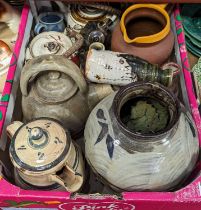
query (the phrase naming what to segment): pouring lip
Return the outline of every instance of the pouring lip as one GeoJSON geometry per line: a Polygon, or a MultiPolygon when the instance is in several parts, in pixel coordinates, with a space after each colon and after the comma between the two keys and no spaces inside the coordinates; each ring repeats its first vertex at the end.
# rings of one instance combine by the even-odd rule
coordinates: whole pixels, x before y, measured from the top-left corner
{"type": "Polygon", "coordinates": [[[154,43],[160,41],[166,37],[169,33],[171,29],[170,28],[170,18],[168,14],[165,10],[165,9],[157,5],[153,4],[136,4],[127,8],[124,12],[120,21],[120,27],[123,34],[123,37],[126,43],[127,42],[128,44],[135,43],[146,43],[144,44],[154,43]],[[166,20],[166,24],[164,28],[159,32],[152,35],[146,36],[137,37],[133,39],[129,38],[129,36],[128,36],[125,24],[125,20],[127,16],[130,12],[134,11],[137,9],[141,9],[143,8],[147,8],[156,10],[158,12],[163,15],[166,20]]]}
{"type": "MultiPolygon", "coordinates": [[[[150,139],[153,140],[160,140],[164,138],[166,136],[177,126],[181,113],[181,106],[179,101],[175,95],[171,92],[164,86],[158,83],[144,82],[134,82],[136,83],[131,83],[126,86],[125,86],[118,91],[114,98],[112,105],[112,109],[117,123],[124,134],[130,136],[134,139],[137,140],[141,140],[141,139],[149,141],[150,139]],[[120,114],[119,112],[123,104],[120,108],[120,104],[122,100],[127,96],[125,95],[135,89],[136,90],[144,87],[148,87],[152,88],[156,88],[157,90],[162,91],[171,99],[174,104],[176,108],[176,114],[175,112],[173,118],[168,125],[161,131],[157,132],[153,134],[147,134],[136,132],[135,132],[130,129],[124,124],[120,118],[120,114]]],[[[126,103],[125,101],[124,104],[126,103]]]]}
{"type": "Polygon", "coordinates": [[[16,137],[20,131],[22,127],[23,127],[30,123],[35,121],[36,120],[49,120],[54,122],[63,127],[61,123],[57,120],[52,118],[46,117],[39,117],[41,118],[34,119],[26,123],[25,123],[19,127],[13,136],[11,140],[11,143],[9,148],[9,152],[10,158],[14,166],[23,173],[29,175],[33,175],[33,174],[37,176],[37,175],[46,174],[50,174],[54,168],[55,167],[59,166],[64,164],[68,155],[68,153],[70,150],[72,146],[72,140],[69,132],[65,130],[66,138],[67,139],[69,140],[69,148],[66,143],[66,145],[63,152],[62,153],[57,159],[50,163],[49,164],[37,167],[34,167],[27,164],[21,161],[17,154],[15,150],[15,146],[14,145],[16,137]]]}

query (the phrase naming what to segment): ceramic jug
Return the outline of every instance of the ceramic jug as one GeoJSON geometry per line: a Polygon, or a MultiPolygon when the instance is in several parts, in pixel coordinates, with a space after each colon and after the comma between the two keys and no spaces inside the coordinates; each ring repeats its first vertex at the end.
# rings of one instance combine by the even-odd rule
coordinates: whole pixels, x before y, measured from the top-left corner
{"type": "Polygon", "coordinates": [[[167,5],[143,4],[134,4],[127,9],[122,15],[120,23],[115,26],[112,36],[111,49],[114,51],[132,54],[148,61],[151,63],[160,65],[164,63],[169,57],[173,49],[174,43],[174,36],[172,31],[170,27],[170,19],[168,14],[164,8],[167,5]]]}
{"type": "Polygon", "coordinates": [[[11,140],[10,149],[9,151],[11,160],[15,168],[15,174],[16,182],[21,187],[26,189],[61,190],[66,190],[70,192],[76,192],[81,188],[84,180],[84,164],[81,151],[77,145],[72,140],[68,132],[65,132],[64,128],[56,121],[49,118],[40,118],[24,124],[18,121],[15,121],[7,127],[7,132],[11,140]]]}
{"type": "Polygon", "coordinates": [[[74,30],[78,32],[80,32],[83,27],[89,22],[104,22],[108,20],[106,19],[111,19],[113,22],[112,26],[113,25],[114,27],[116,20],[117,22],[117,15],[114,13],[117,13],[116,10],[106,5],[93,5],[73,4],[75,5],[71,5],[70,10],[68,14],[67,21],[69,27],[74,30]]]}
{"type": "Polygon", "coordinates": [[[122,88],[117,92],[111,94],[100,102],[92,111],[87,121],[84,134],[85,142],[85,152],[88,162],[98,177],[117,191],[163,191],[170,190],[183,182],[191,172],[194,167],[198,157],[199,147],[197,132],[196,127],[191,116],[185,108],[171,92],[163,86],[157,83],[142,83],[132,83],[122,88]]]}
{"type": "Polygon", "coordinates": [[[45,55],[31,59],[27,62],[22,70],[20,81],[20,85],[22,94],[22,109],[25,122],[40,117],[51,117],[61,122],[65,129],[70,131],[73,136],[79,134],[83,129],[87,118],[90,112],[90,107],[92,103],[95,104],[113,91],[109,85],[106,85],[105,88],[98,87],[94,88],[88,88],[87,84],[78,66],[68,59],[63,56],[55,55],[45,55]],[[90,96],[88,101],[88,95],[92,95],[90,96]],[[100,91],[104,90],[104,92],[100,91]]]}

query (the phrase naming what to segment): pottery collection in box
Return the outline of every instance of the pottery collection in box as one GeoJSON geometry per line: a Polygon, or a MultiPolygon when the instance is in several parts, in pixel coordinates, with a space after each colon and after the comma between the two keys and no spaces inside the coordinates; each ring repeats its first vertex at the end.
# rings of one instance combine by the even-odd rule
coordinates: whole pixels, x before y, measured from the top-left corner
{"type": "MultiPolygon", "coordinates": [[[[71,4],[63,3],[62,10],[54,9],[45,4],[41,3],[43,9],[37,9],[38,15],[33,24],[30,38],[26,46],[24,63],[21,70],[19,94],[17,98],[21,112],[21,117],[13,117],[13,123],[7,127],[7,134],[10,139],[9,154],[13,167],[15,184],[23,189],[55,191],[83,192],[92,176],[113,192],[134,191],[171,191],[179,188],[185,184],[196,164],[199,153],[199,146],[197,129],[190,113],[183,104],[183,100],[180,96],[179,82],[180,68],[174,56],[174,43],[175,39],[171,25],[170,12],[167,5],[145,4],[133,4],[123,6],[104,4],[71,4]]],[[[11,53],[3,42],[3,49],[1,57],[6,59],[11,53]]]]}

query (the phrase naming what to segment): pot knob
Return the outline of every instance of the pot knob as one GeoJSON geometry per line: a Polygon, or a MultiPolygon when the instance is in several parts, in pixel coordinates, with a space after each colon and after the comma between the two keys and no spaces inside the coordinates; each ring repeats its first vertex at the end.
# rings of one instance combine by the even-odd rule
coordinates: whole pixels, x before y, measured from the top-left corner
{"type": "Polygon", "coordinates": [[[60,48],[60,47],[59,43],[55,42],[51,42],[53,41],[49,42],[45,44],[44,43],[44,47],[48,49],[51,54],[57,54],[59,52],[60,48]]]}
{"type": "Polygon", "coordinates": [[[29,132],[29,144],[30,144],[32,148],[36,149],[40,149],[45,147],[48,143],[48,135],[42,128],[38,127],[36,127],[32,128],[29,132]]]}
{"type": "Polygon", "coordinates": [[[33,140],[37,140],[41,139],[44,133],[43,132],[42,128],[36,127],[34,128],[32,128],[30,132],[30,138],[33,140]]]}

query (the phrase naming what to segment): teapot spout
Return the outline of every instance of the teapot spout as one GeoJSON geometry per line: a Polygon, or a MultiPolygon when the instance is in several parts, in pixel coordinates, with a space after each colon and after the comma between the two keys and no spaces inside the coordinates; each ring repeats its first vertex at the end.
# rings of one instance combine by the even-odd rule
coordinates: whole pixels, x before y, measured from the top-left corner
{"type": "Polygon", "coordinates": [[[9,136],[10,140],[16,132],[23,124],[23,123],[19,121],[15,121],[6,128],[7,134],[9,136]]]}
{"type": "Polygon", "coordinates": [[[107,84],[94,84],[92,82],[89,86],[88,99],[88,104],[91,111],[103,98],[104,98],[109,95],[113,92],[114,92],[114,91],[111,85],[107,84]]]}

